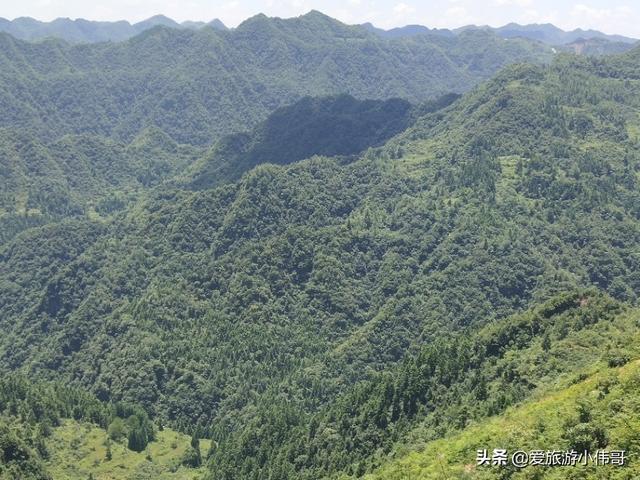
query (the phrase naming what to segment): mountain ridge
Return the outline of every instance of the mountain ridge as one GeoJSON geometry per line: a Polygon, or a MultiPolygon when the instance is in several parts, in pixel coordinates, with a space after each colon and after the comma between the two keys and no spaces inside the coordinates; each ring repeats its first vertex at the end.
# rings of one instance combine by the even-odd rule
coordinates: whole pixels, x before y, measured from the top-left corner
{"type": "Polygon", "coordinates": [[[207,26],[219,30],[228,30],[221,20],[215,19],[208,22],[192,22],[188,21],[179,23],[163,15],[155,15],[143,21],[132,23],[126,20],[112,21],[92,21],[81,18],[73,19],[66,17],[60,17],[48,22],[43,22],[30,17],[19,17],[11,21],[0,17],[0,30],[22,40],[32,41],[43,40],[51,37],[58,38],[73,43],[89,43],[111,41],[117,42],[126,40],[156,26],[163,26],[181,29],[199,29],[207,26]]]}
{"type": "Polygon", "coordinates": [[[8,107],[0,111],[0,127],[20,126],[48,140],[70,133],[91,133],[129,141],[143,126],[157,126],[179,143],[210,144],[223,135],[251,128],[275,109],[305,97],[348,93],[359,99],[383,99],[398,97],[416,103],[451,92],[460,93],[469,89],[504,65],[525,61],[544,64],[554,56],[551,48],[525,40],[506,41],[489,32],[476,32],[449,38],[438,37],[383,39],[360,28],[349,26],[317,13],[294,19],[273,19],[257,15],[232,31],[175,29],[157,26],[123,42],[71,45],[59,40],[29,43],[0,32],[0,65],[0,101],[8,107]]]}
{"type": "MultiPolygon", "coordinates": [[[[46,23],[29,17],[21,17],[11,20],[0,17],[0,31],[4,31],[24,40],[39,40],[49,37],[57,37],[73,42],[123,41],[149,28],[160,25],[175,28],[197,29],[209,26],[218,30],[229,30],[221,20],[177,22],[170,18],[159,14],[139,22],[131,23],[127,20],[111,21],[93,21],[81,18],[73,19],[61,17],[46,23]]],[[[485,25],[468,25],[456,28],[431,28],[419,24],[415,24],[383,29],[368,23],[349,25],[388,38],[399,38],[423,35],[454,36],[465,30],[490,30],[504,38],[527,38],[555,46],[568,44],[580,39],[600,39],[618,43],[629,44],[636,43],[638,39],[616,34],[606,34],[598,30],[577,28],[573,30],[564,30],[552,24],[520,24],[512,22],[499,27],[492,27],[485,25]]],[[[316,10],[312,10],[305,14],[289,18],[269,17],[261,13],[244,20],[236,28],[251,19],[259,17],[270,18],[284,21],[317,16],[330,17],[316,10]]]]}
{"type": "Polygon", "coordinates": [[[504,38],[526,38],[557,46],[571,43],[580,39],[597,39],[626,44],[635,44],[638,39],[616,34],[606,34],[598,30],[577,28],[569,31],[564,30],[552,24],[520,24],[512,22],[500,27],[493,27],[486,25],[471,25],[450,29],[443,29],[431,28],[420,25],[408,25],[387,30],[378,28],[370,23],[361,24],[363,27],[382,36],[395,38],[399,37],[421,35],[436,35],[447,36],[456,35],[467,30],[482,30],[491,31],[504,38]]]}

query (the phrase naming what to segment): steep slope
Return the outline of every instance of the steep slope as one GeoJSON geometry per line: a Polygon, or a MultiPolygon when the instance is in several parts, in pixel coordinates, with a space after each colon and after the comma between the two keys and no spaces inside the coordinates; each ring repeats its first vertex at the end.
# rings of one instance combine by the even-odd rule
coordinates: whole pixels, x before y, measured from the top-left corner
{"type": "Polygon", "coordinates": [[[255,16],[232,31],[218,31],[207,28],[195,31],[155,27],[125,42],[72,46],[58,40],[30,44],[0,33],[0,126],[25,129],[43,138],[54,140],[67,133],[91,133],[129,141],[144,127],[156,126],[180,143],[209,144],[224,135],[249,130],[274,110],[304,97],[348,93],[360,99],[387,99],[397,97],[416,103],[441,94],[468,90],[506,64],[523,61],[542,62],[552,58],[551,49],[525,40],[505,41],[490,33],[478,32],[449,39],[434,37],[386,40],[359,27],[351,27],[316,12],[288,20],[255,16]]]}
{"type": "MultiPolygon", "coordinates": [[[[393,457],[497,414],[525,399],[544,395],[555,386],[563,387],[587,376],[595,370],[622,364],[639,353],[637,311],[628,311],[605,297],[589,292],[578,292],[558,297],[530,311],[502,320],[484,328],[442,338],[413,355],[409,355],[401,365],[358,385],[312,416],[277,413],[279,409],[287,409],[285,396],[272,395],[265,400],[256,419],[239,434],[221,435],[218,449],[212,454],[210,479],[247,478],[251,476],[286,478],[359,478],[373,466],[388,463],[394,467],[393,457]],[[255,459],[267,459],[256,466],[255,459]]],[[[382,468],[380,478],[412,478],[405,469],[382,468]]],[[[574,418],[561,412],[560,421],[572,422],[574,418]]],[[[469,463],[455,457],[458,468],[469,463]]],[[[428,467],[438,467],[438,458],[433,458],[428,467]]]]}
{"type": "Polygon", "coordinates": [[[514,408],[510,408],[502,415],[473,424],[458,432],[453,432],[442,439],[428,442],[420,446],[420,450],[399,455],[400,458],[390,461],[371,474],[363,477],[367,480],[413,479],[418,480],[449,478],[479,479],[508,478],[518,479],[533,475],[540,479],[559,479],[574,478],[591,479],[606,478],[610,480],[636,478],[640,475],[638,464],[634,460],[638,454],[637,438],[640,433],[637,415],[640,369],[640,361],[636,360],[623,367],[608,368],[604,365],[594,373],[576,378],[575,385],[547,393],[514,408]],[[477,466],[477,451],[487,449],[491,452],[494,448],[506,448],[510,455],[519,450],[528,453],[534,451],[578,452],[581,457],[576,466],[558,466],[552,467],[530,466],[522,468],[477,466]],[[617,463],[595,465],[598,449],[610,453],[624,451],[624,466],[617,463]],[[594,457],[590,460],[583,459],[585,449],[594,457]]]}
{"type": "MultiPolygon", "coordinates": [[[[183,181],[189,188],[202,189],[238,179],[243,173],[262,163],[287,164],[317,155],[330,156],[345,156],[357,154],[371,147],[381,146],[393,136],[405,130],[414,119],[414,108],[407,102],[399,99],[383,101],[359,101],[347,94],[333,97],[305,98],[292,105],[278,109],[252,131],[225,137],[215,144],[210,153],[190,167],[183,181]]],[[[443,107],[447,104],[441,102],[436,106],[443,107]]],[[[443,101],[453,101],[454,96],[443,101]]]]}
{"type": "MultiPolygon", "coordinates": [[[[0,370],[22,370],[36,377],[55,377],[90,388],[101,400],[138,400],[154,415],[180,427],[200,425],[220,443],[211,466],[213,478],[251,478],[271,472],[273,478],[318,478],[368,466],[368,458],[398,440],[381,428],[393,415],[389,410],[359,436],[359,415],[330,416],[326,429],[316,431],[310,417],[349,393],[354,383],[370,381],[426,348],[443,349],[442,359],[459,358],[446,339],[492,323],[574,287],[596,287],[621,300],[635,301],[640,291],[639,260],[635,254],[640,237],[639,148],[640,88],[636,50],[620,57],[593,59],[562,55],[551,67],[512,66],[445,109],[425,114],[407,131],[351,160],[318,157],[287,165],[261,165],[246,173],[238,182],[199,192],[161,189],[106,225],[77,221],[29,231],[0,249],[0,370]],[[319,447],[311,453],[301,450],[306,444],[319,447]],[[331,448],[348,444],[345,454],[331,448]],[[313,443],[303,436],[313,430],[313,443]]],[[[580,330],[619,308],[607,299],[591,303],[596,313],[574,297],[568,327],[580,330]]],[[[414,423],[412,399],[436,395],[419,384],[408,391],[404,429],[414,423]]],[[[514,383],[509,398],[496,397],[500,408],[530,392],[529,382],[514,383]]],[[[529,343],[530,319],[522,337],[529,343]]],[[[452,373],[461,371],[452,360],[452,373]]]]}

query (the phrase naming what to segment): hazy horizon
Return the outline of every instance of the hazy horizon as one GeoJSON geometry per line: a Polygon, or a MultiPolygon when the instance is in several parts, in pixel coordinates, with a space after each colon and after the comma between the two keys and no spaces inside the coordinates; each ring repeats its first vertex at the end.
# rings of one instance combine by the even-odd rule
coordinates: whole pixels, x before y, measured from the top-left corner
{"type": "Polygon", "coordinates": [[[178,2],[164,0],[140,0],[132,1],[116,0],[106,3],[87,3],[76,0],[26,0],[0,6],[0,17],[12,20],[22,17],[30,17],[47,23],[58,18],[83,19],[95,21],[115,21],[124,20],[133,24],[158,15],[163,15],[180,23],[185,21],[208,22],[217,18],[230,27],[235,27],[248,18],[262,13],[270,17],[292,18],[302,15],[312,10],[317,10],[348,24],[372,23],[378,27],[386,29],[415,24],[433,28],[458,28],[469,24],[498,27],[511,23],[526,24],[541,24],[550,23],[564,30],[593,29],[609,34],[618,34],[640,39],[640,9],[631,7],[628,2],[619,0],[607,1],[594,0],[587,2],[536,0],[489,0],[489,3],[466,0],[437,0],[424,4],[415,1],[363,0],[327,1],[323,2],[302,0],[281,1],[277,0],[261,0],[213,2],[202,0],[178,2]]]}

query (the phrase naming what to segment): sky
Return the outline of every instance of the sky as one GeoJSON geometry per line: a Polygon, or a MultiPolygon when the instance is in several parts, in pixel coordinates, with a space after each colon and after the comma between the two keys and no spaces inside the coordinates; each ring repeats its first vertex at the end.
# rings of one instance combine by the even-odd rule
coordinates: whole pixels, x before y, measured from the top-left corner
{"type": "Polygon", "coordinates": [[[369,22],[383,28],[415,24],[441,28],[452,28],[469,24],[500,26],[510,22],[525,23],[552,23],[564,29],[588,28],[640,38],[640,0],[402,0],[154,0],[0,0],[0,17],[11,19],[21,16],[29,16],[46,22],[58,17],[83,18],[94,20],[128,20],[132,22],[140,21],[156,14],[163,14],[178,21],[191,20],[209,21],[214,18],[219,18],[230,27],[236,26],[245,19],[258,13],[287,18],[300,15],[314,9],[350,24],[369,22]]]}

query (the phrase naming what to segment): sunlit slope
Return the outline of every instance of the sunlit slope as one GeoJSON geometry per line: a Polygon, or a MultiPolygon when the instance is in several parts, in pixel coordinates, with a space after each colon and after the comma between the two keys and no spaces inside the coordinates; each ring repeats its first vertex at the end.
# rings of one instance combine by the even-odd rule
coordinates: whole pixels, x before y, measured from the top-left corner
{"type": "MultiPolygon", "coordinates": [[[[541,304],[558,293],[589,287],[633,305],[640,292],[640,196],[638,192],[640,86],[633,72],[634,56],[629,54],[620,69],[613,60],[562,57],[550,67],[514,66],[444,109],[424,115],[411,129],[347,162],[335,158],[317,157],[285,165],[261,165],[245,173],[238,182],[197,192],[169,189],[154,192],[103,229],[84,222],[72,222],[22,235],[0,251],[0,325],[7,333],[0,341],[0,370],[21,370],[35,377],[77,381],[103,400],[139,401],[151,414],[177,426],[203,425],[221,447],[213,453],[212,479],[264,478],[316,479],[346,472],[365,473],[401,440],[411,445],[410,436],[449,391],[466,400],[471,412],[457,411],[458,428],[486,413],[497,414],[528,395],[544,373],[552,382],[558,372],[578,374],[584,353],[591,363],[601,360],[604,336],[589,337],[590,349],[573,348],[575,359],[557,350],[555,363],[533,356],[525,363],[520,343],[506,360],[501,350],[490,350],[482,361],[499,361],[481,391],[485,371],[470,375],[465,363],[478,360],[464,340],[475,343],[477,331],[541,304]],[[475,395],[484,397],[481,411],[475,395]]],[[[574,301],[567,329],[579,330],[599,316],[574,301]]],[[[501,338],[527,343],[535,332],[527,327],[501,338]]],[[[440,426],[421,436],[423,441],[448,432],[440,426]]],[[[552,353],[561,331],[549,339],[552,353]]],[[[545,328],[559,317],[544,316],[545,328]]],[[[535,314],[524,319],[537,326],[535,314]]]]}
{"type": "Polygon", "coordinates": [[[573,385],[544,395],[508,410],[502,415],[471,425],[462,431],[423,445],[395,460],[389,462],[373,473],[365,476],[366,480],[489,479],[612,479],[631,479],[640,477],[639,451],[640,425],[638,418],[640,406],[640,361],[635,360],[621,368],[602,368],[573,385]],[[529,452],[535,450],[579,451],[584,445],[595,455],[598,449],[609,451],[626,451],[626,466],[599,465],[555,467],[530,466],[519,470],[513,467],[493,467],[477,466],[477,449],[487,449],[490,455],[493,448],[502,448],[512,452],[519,450],[529,452]]]}
{"type": "MultiPolygon", "coordinates": [[[[127,479],[148,480],[188,480],[200,478],[204,468],[190,468],[180,464],[190,444],[190,437],[166,428],[158,432],[156,440],[150,443],[144,452],[136,452],[127,448],[126,440],[109,443],[107,431],[87,423],[81,423],[68,419],[59,427],[55,428],[47,443],[50,453],[46,465],[47,470],[55,480],[86,480],[91,474],[95,480],[123,480],[127,479]],[[111,459],[107,458],[108,444],[111,451],[111,459]]],[[[200,447],[203,457],[208,452],[210,441],[200,439],[200,447]]]]}

